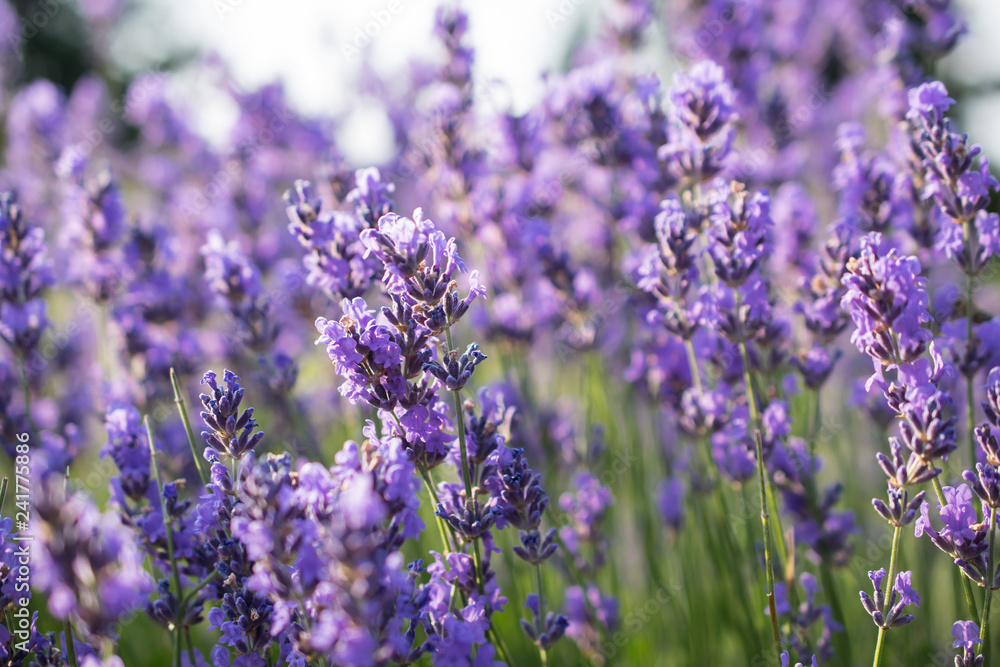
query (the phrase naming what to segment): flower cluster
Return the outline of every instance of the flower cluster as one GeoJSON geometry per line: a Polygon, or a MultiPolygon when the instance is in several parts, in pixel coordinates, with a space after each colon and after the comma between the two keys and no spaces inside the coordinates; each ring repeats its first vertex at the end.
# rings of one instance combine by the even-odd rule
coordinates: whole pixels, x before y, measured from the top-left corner
{"type": "Polygon", "coordinates": [[[43,291],[54,283],[54,276],[48,262],[43,229],[30,223],[24,215],[23,209],[11,192],[0,193],[0,322],[0,335],[14,353],[23,359],[31,355],[37,347],[48,323],[46,301],[42,297],[43,291]]]}
{"type": "MultiPolygon", "coordinates": [[[[245,89],[218,59],[184,65],[230,112],[211,137],[177,74],[156,69],[128,81],[107,36],[129,3],[88,1],[79,6],[66,65],[49,40],[31,41],[7,0],[0,0],[0,157],[0,439],[18,478],[14,519],[0,518],[0,652],[3,664],[117,667],[151,651],[123,629],[137,611],[171,637],[173,664],[201,667],[561,664],[567,662],[733,664],[758,655],[782,665],[856,664],[864,639],[846,635],[869,616],[875,665],[917,662],[928,644],[893,638],[934,600],[965,600],[946,658],[963,667],[991,664],[993,597],[1000,584],[995,543],[1000,494],[1000,332],[991,267],[1000,245],[996,179],[982,149],[957,129],[967,92],[927,78],[966,29],[948,0],[862,0],[767,2],[611,0],[576,33],[559,71],[544,75],[535,96],[479,75],[473,15],[448,4],[437,9],[428,39],[408,36],[437,55],[407,63],[406,77],[388,78],[367,64],[337,115],[296,110],[282,83],[245,89]],[[375,107],[390,129],[375,164],[356,163],[354,120],[366,127],[375,107]],[[31,534],[31,603],[51,613],[17,617],[20,554],[31,534]],[[916,567],[902,533],[910,526],[945,555],[916,567]],[[856,536],[887,525],[893,536],[886,563],[877,562],[856,536]],[[870,574],[860,605],[840,605],[845,568],[870,574]],[[869,500],[857,463],[873,454],[886,494],[869,500]],[[190,399],[200,393],[200,427],[190,421],[190,399]]],[[[553,26],[572,18],[561,8],[541,13],[553,26]]],[[[342,48],[351,64],[368,29],[342,48]]]]}

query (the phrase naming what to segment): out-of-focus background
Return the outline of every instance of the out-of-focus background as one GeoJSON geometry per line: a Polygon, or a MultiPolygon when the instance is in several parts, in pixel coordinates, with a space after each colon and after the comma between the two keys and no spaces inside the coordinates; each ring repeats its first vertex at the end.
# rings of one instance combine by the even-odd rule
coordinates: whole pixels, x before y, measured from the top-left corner
{"type": "MultiPolygon", "coordinates": [[[[230,100],[213,93],[213,82],[205,80],[204,69],[191,66],[207,53],[216,56],[228,66],[238,83],[250,88],[278,80],[285,83],[290,100],[301,113],[341,115],[338,142],[352,163],[379,162],[391,153],[390,123],[373,96],[358,106],[369,71],[386,78],[407,76],[406,63],[434,51],[430,36],[436,0],[132,0],[80,0],[88,13],[116,17],[102,34],[112,62],[103,64],[111,75],[125,80],[151,69],[170,69],[191,72],[177,84],[177,94],[196,99],[202,130],[220,137],[237,116],[230,100]],[[124,20],[118,18],[125,3],[124,20]]],[[[476,44],[475,78],[499,86],[501,94],[491,94],[490,100],[521,112],[542,96],[544,73],[564,70],[574,46],[597,26],[600,0],[508,0],[504,2],[467,2],[472,43],[476,44]]],[[[941,61],[937,74],[960,103],[955,114],[989,156],[1000,154],[1000,4],[995,0],[963,0],[955,4],[970,28],[954,51],[941,61]]],[[[81,72],[87,49],[72,11],[57,12],[26,45],[26,77],[44,76],[68,86],[81,72]]],[[[20,0],[16,3],[23,25],[37,25],[40,6],[72,7],[70,0],[20,0]]],[[[669,69],[662,29],[645,44],[643,56],[669,69]]]]}

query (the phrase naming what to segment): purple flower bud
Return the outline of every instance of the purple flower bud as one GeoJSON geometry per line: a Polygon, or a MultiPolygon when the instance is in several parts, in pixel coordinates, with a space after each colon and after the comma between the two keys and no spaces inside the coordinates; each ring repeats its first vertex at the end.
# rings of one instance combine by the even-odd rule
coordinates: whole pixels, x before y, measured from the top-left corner
{"type": "Polygon", "coordinates": [[[212,395],[201,394],[200,397],[206,411],[201,413],[202,419],[212,431],[203,431],[201,435],[212,449],[236,459],[240,459],[253,450],[263,437],[263,432],[254,432],[258,424],[252,417],[254,408],[247,408],[241,414],[239,410],[245,390],[239,385],[240,378],[227,369],[224,373],[225,390],[218,386],[215,373],[211,371],[205,373],[201,383],[210,386],[212,395]]]}

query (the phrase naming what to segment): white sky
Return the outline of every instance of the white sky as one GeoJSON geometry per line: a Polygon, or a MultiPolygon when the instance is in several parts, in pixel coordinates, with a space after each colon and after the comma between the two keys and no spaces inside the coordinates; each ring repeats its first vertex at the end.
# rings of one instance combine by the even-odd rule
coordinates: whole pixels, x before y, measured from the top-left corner
{"type": "MultiPolygon", "coordinates": [[[[387,74],[398,70],[414,56],[433,55],[436,45],[430,35],[434,9],[441,0],[143,0],[131,20],[121,26],[112,52],[131,69],[140,70],[180,44],[199,51],[216,51],[229,65],[239,82],[249,87],[283,78],[292,103],[306,113],[340,112],[357,104],[350,97],[361,57],[369,57],[377,72],[387,74]],[[362,49],[362,55],[349,58],[344,51],[367,26],[374,36],[362,49]]],[[[504,80],[514,109],[526,109],[541,93],[540,73],[558,68],[574,35],[589,28],[600,0],[479,0],[464,3],[470,14],[470,40],[476,50],[477,78],[504,80]],[[553,25],[552,17],[561,7],[566,19],[553,25]]],[[[943,66],[950,77],[975,86],[1000,78],[1000,0],[956,0],[971,29],[943,66]]],[[[960,111],[962,127],[1000,164],[1000,88],[996,93],[965,101],[960,111]]],[[[368,137],[366,146],[349,144],[344,148],[357,157],[381,158],[389,146],[372,145],[371,139],[386,120],[369,107],[355,114],[342,138],[368,137]]],[[[212,100],[211,87],[204,81],[190,81],[202,103],[206,128],[225,127],[236,111],[212,100]]]]}
{"type": "MultiPolygon", "coordinates": [[[[431,36],[436,0],[145,0],[132,19],[120,28],[112,53],[131,69],[141,69],[181,43],[194,49],[216,51],[230,66],[239,82],[249,87],[283,78],[292,102],[305,113],[339,112],[354,106],[349,95],[362,58],[370,58],[373,67],[383,75],[399,70],[415,56],[433,57],[438,47],[431,36]],[[374,35],[367,46],[357,37],[367,26],[374,35]],[[361,43],[360,55],[344,51],[361,43]]],[[[557,68],[573,33],[596,12],[595,0],[505,0],[501,2],[474,2],[466,4],[470,14],[470,41],[476,48],[476,77],[505,81],[514,108],[525,109],[541,94],[540,72],[557,68]],[[558,10],[560,2],[573,9],[565,20],[553,25],[546,12],[558,10]]],[[[379,125],[379,115],[365,112],[355,118],[361,129],[379,125]]],[[[214,105],[210,123],[226,124],[226,111],[214,105]]],[[[208,86],[199,86],[199,95],[209,95],[208,86]]]]}

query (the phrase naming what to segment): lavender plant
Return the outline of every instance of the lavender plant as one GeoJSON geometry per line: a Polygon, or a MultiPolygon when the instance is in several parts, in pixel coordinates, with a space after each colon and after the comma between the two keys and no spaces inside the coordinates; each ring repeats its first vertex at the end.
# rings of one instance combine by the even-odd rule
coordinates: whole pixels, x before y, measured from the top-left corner
{"type": "MultiPolygon", "coordinates": [[[[429,34],[405,27],[436,59],[412,61],[401,79],[366,65],[343,114],[302,114],[279,83],[248,90],[218,61],[191,64],[234,111],[227,131],[206,137],[201,109],[178,93],[183,76],[158,70],[124,81],[104,38],[126,3],[79,3],[79,23],[91,40],[93,70],[64,84],[38,79],[15,11],[0,0],[0,155],[0,467],[14,482],[0,500],[0,658],[9,665],[251,667],[710,664],[791,665],[922,664],[988,665],[995,658],[996,524],[1000,493],[1000,321],[996,315],[997,183],[983,149],[957,128],[966,91],[937,82],[938,62],[968,29],[949,1],[758,2],[613,0],[602,6],[533,99],[508,105],[504,83],[481,78],[476,8],[438,7],[429,34]],[[392,129],[389,154],[375,164],[355,163],[347,117],[383,109],[392,129]],[[861,604],[840,603],[858,589],[861,604]]],[[[579,19],[560,8],[549,22],[579,19]]]]}

